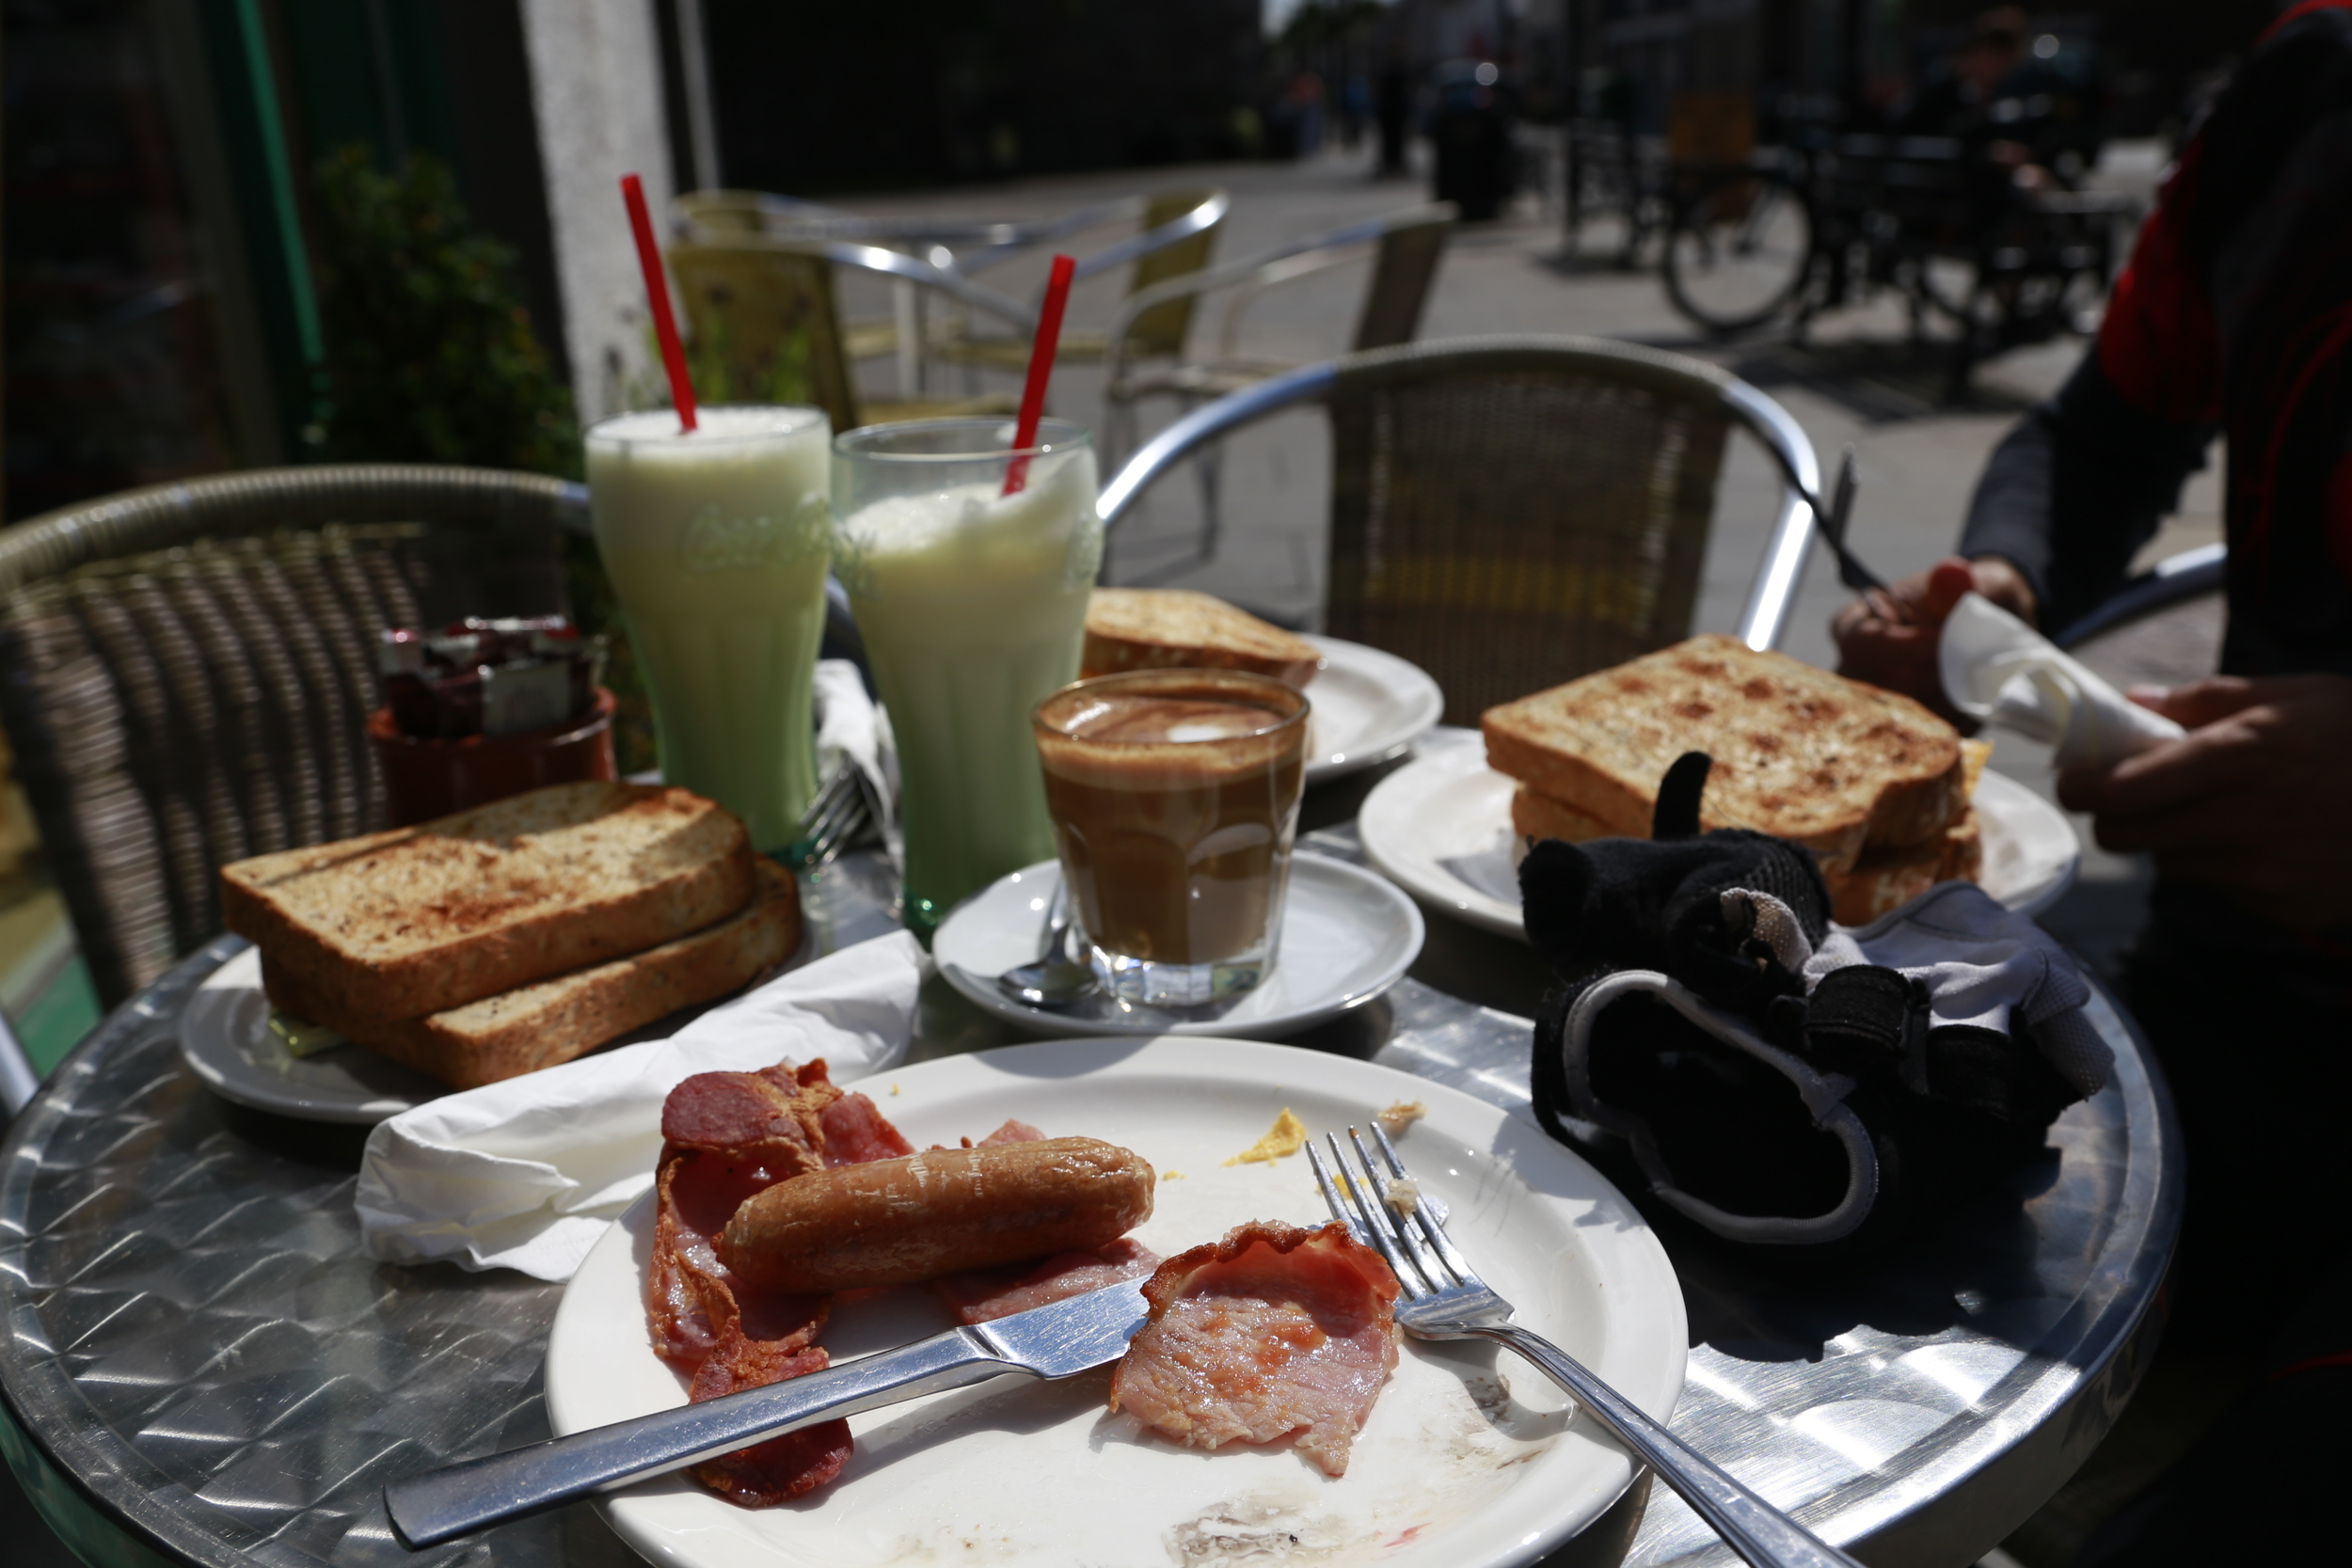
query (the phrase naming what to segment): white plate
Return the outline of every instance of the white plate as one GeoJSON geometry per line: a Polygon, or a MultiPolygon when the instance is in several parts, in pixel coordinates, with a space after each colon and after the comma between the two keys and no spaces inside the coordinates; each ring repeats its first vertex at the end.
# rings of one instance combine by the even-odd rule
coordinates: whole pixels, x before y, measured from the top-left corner
{"type": "Polygon", "coordinates": [[[1039,957],[1046,915],[1061,876],[1057,862],[1042,862],[1008,876],[951,910],[934,936],[931,955],[949,984],[978,1006],[1032,1032],[1056,1035],[1177,1034],[1282,1037],[1372,1000],[1394,985],[1420,953],[1426,927],[1413,902],[1382,878],[1326,856],[1294,853],[1276,965],[1261,985],[1220,1010],[1188,1009],[1182,1013],[1125,1006],[1099,996],[1077,1007],[1057,1011],[1025,1006],[1002,994],[993,977],[1039,957]]]}
{"type": "Polygon", "coordinates": [[[308,1057],[295,1058],[268,1028],[271,1007],[262,988],[259,949],[248,947],[220,966],[199,989],[181,1018],[180,1042],[183,1057],[193,1071],[223,1098],[256,1109],[307,1120],[370,1126],[449,1091],[444,1085],[363,1048],[346,1043],[308,1057]]]}
{"type": "Polygon", "coordinates": [[[1325,654],[1323,668],[1306,690],[1311,705],[1305,782],[1311,785],[1358,771],[1400,754],[1437,723],[1443,711],[1444,698],[1436,681],[1416,665],[1387,652],[1332,637],[1311,636],[1306,639],[1325,654]]]}
{"type": "MultiPolygon", "coordinates": [[[[1472,735],[1457,742],[1422,749],[1421,756],[1376,784],[1362,805],[1358,825],[1363,848],[1374,866],[1421,899],[1475,926],[1524,939],[1509,812],[1516,781],[1486,767],[1483,744],[1472,735]]],[[[1982,887],[2005,907],[2031,916],[2050,907],[2072,885],[2080,865],[2080,846],[2072,826],[2055,806],[2015,781],[1988,769],[1981,774],[1974,798],[1983,842],[1982,887]]]]}
{"type": "MultiPolygon", "coordinates": [[[[1631,1479],[1629,1459],[1585,1422],[1562,1419],[1565,1400],[1531,1368],[1490,1346],[1406,1342],[1341,1479],[1327,1480],[1286,1447],[1196,1452],[1148,1436],[1104,1409],[1105,1370],[1045,1385],[1012,1378],[850,1418],[857,1448],[835,1483],[792,1505],[739,1510],[678,1476],[646,1482],[599,1500],[621,1538],[665,1568],[882,1568],[885,1564],[1021,1563],[1025,1568],[1220,1568],[1278,1561],[1391,1568],[1504,1568],[1538,1558],[1607,1508],[1631,1479]]],[[[1422,1101],[1430,1115],[1404,1136],[1400,1151],[1452,1210],[1451,1234],[1527,1323],[1584,1362],[1654,1418],[1669,1416],[1685,1377],[1686,1326],[1681,1294],[1667,1257],[1638,1213],[1592,1168],[1528,1124],[1455,1090],[1347,1057],[1198,1037],[1049,1042],[926,1063],[864,1085],[918,1147],[982,1133],[1014,1116],[1056,1133],[1095,1135],[1132,1148],[1166,1175],[1139,1240],[1168,1256],[1253,1218],[1320,1224],[1327,1217],[1304,1158],[1227,1168],[1221,1161],[1256,1142],[1286,1104],[1315,1129],[1339,1128],[1399,1099],[1422,1101]]],[[[545,1380],[549,1420],[559,1435],[685,1403],[681,1381],[652,1354],[642,1306],[650,1202],[634,1207],[594,1249],[565,1292],[550,1331],[545,1380]]],[[[946,1326],[928,1298],[914,1291],[841,1306],[822,1340],[842,1360],[905,1342],[946,1326]]]]}
{"type": "MultiPolygon", "coordinates": [[[[225,1099],[259,1110],[303,1120],[370,1126],[450,1092],[447,1085],[359,1046],[347,1043],[298,1059],[268,1027],[272,1010],[262,985],[259,949],[248,947],[222,964],[200,986],[181,1017],[179,1042],[183,1058],[199,1078],[225,1099]]],[[[596,1047],[602,1050],[672,1034],[687,1015],[681,1011],[596,1047]]],[[[805,927],[801,946],[787,963],[762,979],[810,960],[816,954],[814,927],[805,927]]]]}

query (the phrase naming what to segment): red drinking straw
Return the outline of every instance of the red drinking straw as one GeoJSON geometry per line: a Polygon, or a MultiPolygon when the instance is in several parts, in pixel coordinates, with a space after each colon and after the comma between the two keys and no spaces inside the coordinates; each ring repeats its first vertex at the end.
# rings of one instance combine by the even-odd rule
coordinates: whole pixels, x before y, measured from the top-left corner
{"type": "MultiPolygon", "coordinates": [[[[1074,259],[1067,255],[1055,255],[1041,306],[1015,431],[1014,449],[1024,451],[1035,445],[1064,313],[1074,272],[1074,259]]],[[[1028,457],[1014,457],[1009,465],[1002,495],[1009,497],[1025,489],[1029,461],[1028,457]]]]}
{"type": "Polygon", "coordinates": [[[686,364],[681,340],[674,318],[666,280],[640,177],[631,172],[622,177],[620,183],[630,220],[658,338],[682,434],[694,432],[698,428],[696,400],[686,364]]]}

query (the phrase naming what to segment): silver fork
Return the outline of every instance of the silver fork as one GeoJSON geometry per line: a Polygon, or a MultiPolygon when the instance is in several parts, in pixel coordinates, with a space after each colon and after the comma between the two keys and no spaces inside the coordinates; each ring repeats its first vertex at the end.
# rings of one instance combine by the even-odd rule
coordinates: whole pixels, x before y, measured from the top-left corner
{"type": "Polygon", "coordinates": [[[795,869],[815,870],[832,863],[874,818],[863,776],[853,765],[844,762],[834,771],[804,813],[798,827],[798,837],[783,853],[795,869]]]}
{"type": "Polygon", "coordinates": [[[1372,1130],[1389,1174],[1384,1176],[1356,1129],[1348,1129],[1362,1175],[1353,1176],[1335,1134],[1326,1133],[1333,1166],[1309,1142],[1310,1162],[1331,1213],[1359,1240],[1381,1252],[1401,1283],[1394,1320],[1414,1337],[1434,1339],[1481,1338],[1495,1340],[1527,1359],[1575,1398],[1583,1411],[1658,1474],[1749,1563],[1767,1568],[1860,1568],[1851,1558],[1824,1543],[1687,1445],[1550,1342],[1512,1322],[1514,1308],[1479,1277],[1451,1241],[1426,1199],[1407,1204],[1403,1213],[1391,1202],[1391,1180],[1409,1176],[1385,1132],[1375,1124],[1372,1130]],[[1333,1164],[1344,1184],[1334,1182],[1333,1164]]]}

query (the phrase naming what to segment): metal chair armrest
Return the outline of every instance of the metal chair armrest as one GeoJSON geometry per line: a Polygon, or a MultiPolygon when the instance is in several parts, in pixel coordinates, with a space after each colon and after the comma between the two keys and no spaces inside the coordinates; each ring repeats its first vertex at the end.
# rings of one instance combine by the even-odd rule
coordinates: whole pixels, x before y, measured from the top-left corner
{"type": "Polygon", "coordinates": [[[1423,205],[1285,243],[1260,253],[1154,284],[1128,295],[1114,316],[1106,338],[1105,382],[1116,381],[1124,371],[1125,346],[1131,323],[1159,304],[1247,282],[1264,268],[1298,255],[1374,244],[1395,230],[1422,224],[1452,222],[1457,210],[1449,201],[1423,205]]]}
{"type": "Polygon", "coordinates": [[[1166,224],[1106,247],[1076,261],[1073,282],[1082,281],[1192,237],[1220,222],[1230,209],[1232,198],[1220,188],[1213,192],[1190,211],[1166,224]]]}
{"type": "Polygon", "coordinates": [[[2059,648],[2074,648],[2127,622],[2179,602],[2222,589],[2226,580],[2227,546],[2217,543],[2175,553],[2128,581],[2111,596],[2052,638],[2059,648]]]}
{"type": "Polygon", "coordinates": [[[821,255],[834,265],[914,282],[938,290],[963,304],[1005,321],[1025,336],[1034,334],[1038,321],[1035,310],[955,271],[885,247],[834,241],[787,247],[821,255]]]}
{"type": "Polygon", "coordinates": [[[1237,339],[1242,317],[1267,291],[1350,261],[1370,260],[1370,250],[1364,245],[1347,245],[1305,252],[1261,267],[1255,275],[1236,282],[1221,320],[1218,338],[1219,360],[1230,361],[1237,357],[1237,339]]]}

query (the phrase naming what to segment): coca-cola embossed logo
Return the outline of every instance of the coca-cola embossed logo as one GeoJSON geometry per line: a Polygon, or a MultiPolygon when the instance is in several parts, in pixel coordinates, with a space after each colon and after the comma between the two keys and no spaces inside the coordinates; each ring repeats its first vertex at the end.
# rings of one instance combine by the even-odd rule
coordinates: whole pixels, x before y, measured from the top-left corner
{"type": "Polygon", "coordinates": [[[779,564],[803,553],[812,546],[807,519],[796,516],[726,515],[714,501],[702,507],[690,521],[680,544],[681,565],[691,573],[751,569],[779,564]]]}

